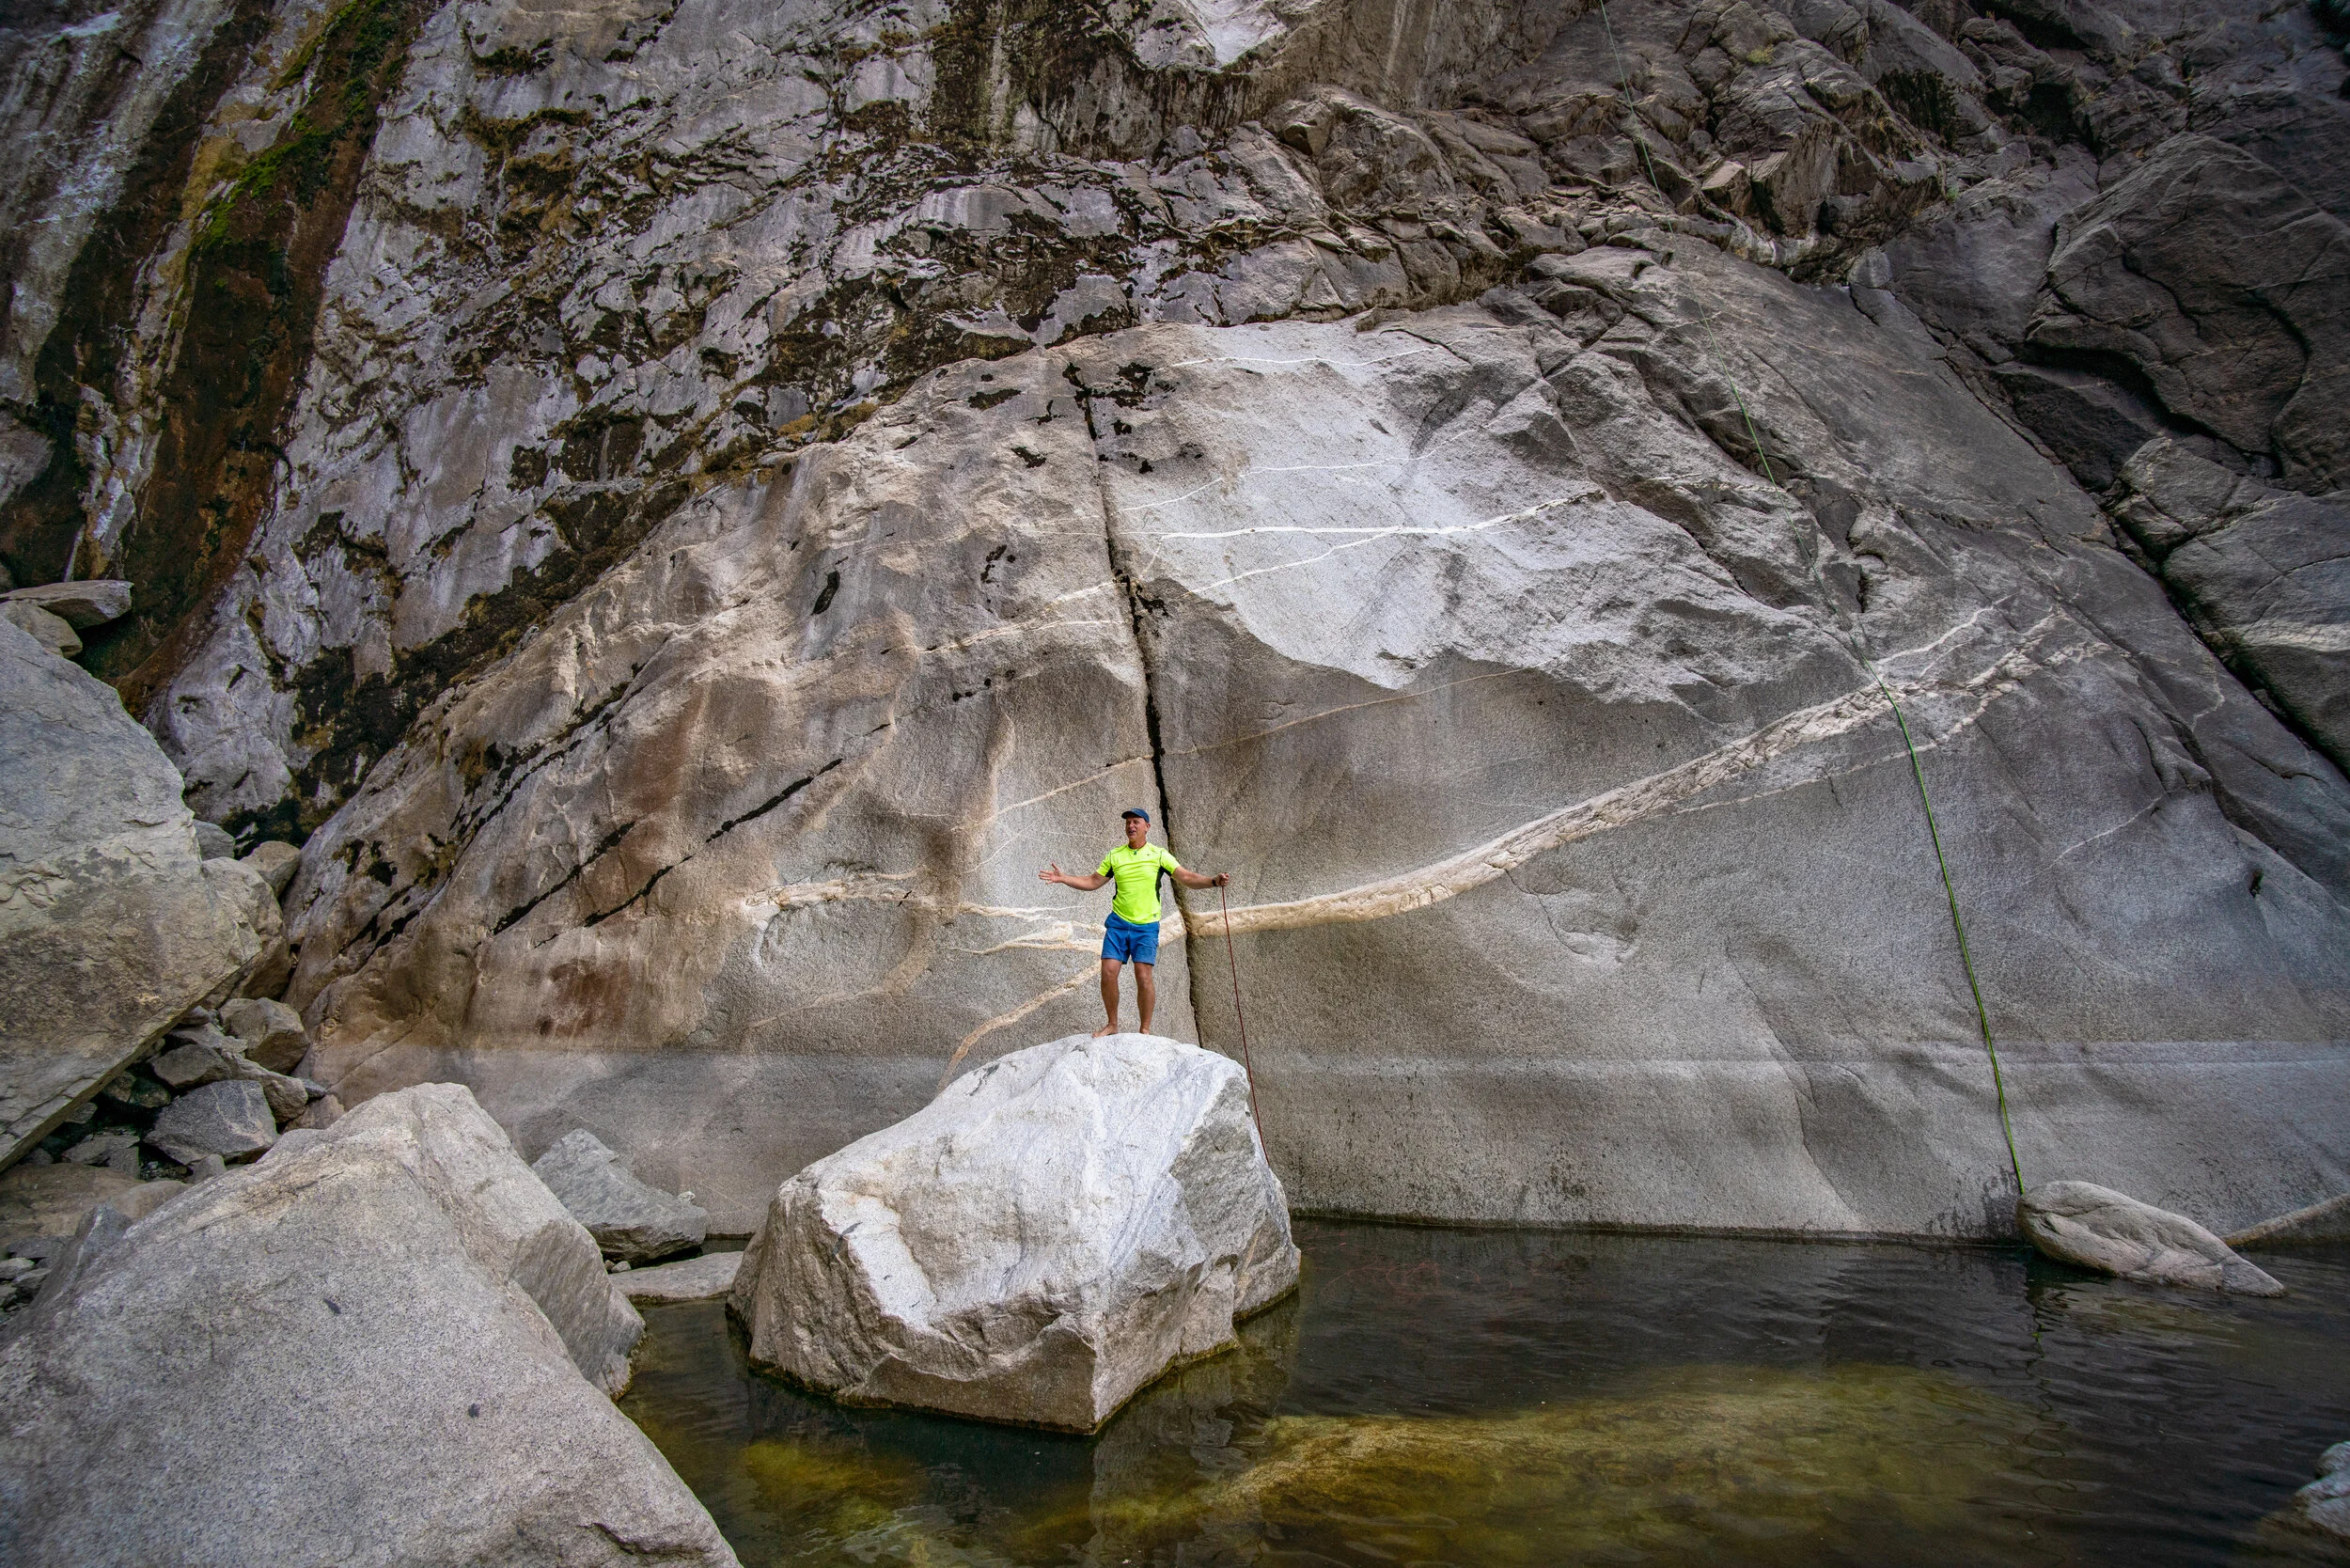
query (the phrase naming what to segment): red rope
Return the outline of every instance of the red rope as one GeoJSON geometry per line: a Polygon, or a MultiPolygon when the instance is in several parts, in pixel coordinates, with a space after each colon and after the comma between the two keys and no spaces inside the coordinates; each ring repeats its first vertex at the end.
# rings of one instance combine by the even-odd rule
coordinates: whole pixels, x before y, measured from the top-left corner
{"type": "Polygon", "coordinates": [[[1244,1067],[1249,1090],[1252,1118],[1259,1132],[1261,1146],[1264,1141],[1246,1036],[1245,1018],[1237,975],[1237,965],[1230,930],[1229,904],[1224,883],[1218,883],[1218,888],[1226,933],[1228,958],[1230,967],[1236,1019],[1238,1023],[1243,1052],[1244,1067]]]}

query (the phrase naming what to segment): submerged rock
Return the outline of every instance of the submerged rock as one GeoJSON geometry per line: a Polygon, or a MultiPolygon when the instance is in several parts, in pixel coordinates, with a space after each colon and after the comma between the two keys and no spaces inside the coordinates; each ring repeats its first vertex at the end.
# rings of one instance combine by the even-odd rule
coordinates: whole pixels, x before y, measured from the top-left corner
{"type": "Polygon", "coordinates": [[[1324,1415],[1274,1417],[1242,1441],[1256,1462],[1169,1498],[1131,1486],[1089,1505],[1104,1536],[1138,1562],[1179,1532],[1253,1543],[1273,1533],[1304,1561],[1320,1544],[1364,1540],[1396,1560],[1457,1560],[1472,1540],[1477,1561],[1504,1566],[1616,1560],[1701,1561],[1720,1553],[1726,1532],[1747,1544],[1773,1538],[1804,1545],[1789,1561],[1844,1555],[1872,1561],[1871,1549],[1959,1522],[1998,1470],[1999,1454],[2031,1430],[2029,1412],[1947,1374],[1885,1365],[1847,1364],[1818,1372],[1691,1366],[1533,1409],[1464,1415],[1324,1415]]]}
{"type": "Polygon", "coordinates": [[[2048,1256],[2095,1271],[2139,1282],[2203,1287],[2231,1293],[2267,1296],[2284,1294],[2284,1287],[2256,1266],[2237,1256],[2223,1240],[2191,1220],[2098,1185],[2080,1182],[2055,1182],[2032,1188],[2018,1204],[2018,1222],[2029,1242],[2048,1256]]]}
{"type": "Polygon", "coordinates": [[[531,1166],[533,1170],[571,1214],[588,1228],[605,1256],[632,1263],[651,1261],[699,1246],[708,1231],[708,1214],[691,1202],[638,1181],[621,1164],[619,1156],[585,1129],[575,1130],[557,1141],[531,1166]]]}
{"type": "Polygon", "coordinates": [[[1240,1064],[1198,1048],[1150,1035],[1074,1036],[1010,1054],[948,1085],[926,1108],[807,1168],[780,1187],[743,1262],[729,1308],[751,1332],[751,1359],[852,1403],[905,1404],[984,1419],[1077,1431],[1095,1430],[1137,1389],[1175,1364],[1230,1346],[1237,1319],[1290,1291],[1299,1272],[1281,1186],[1262,1158],[1240,1064]]]}
{"type": "Polygon", "coordinates": [[[244,867],[201,861],[178,774],[113,691],[82,670],[49,655],[14,626],[0,625],[0,993],[9,999],[0,1018],[0,1166],[13,1161],[131,1062],[190,1008],[237,976],[278,930],[278,909],[264,882],[244,867]]]}
{"type": "Polygon", "coordinates": [[[565,1227],[592,1263],[593,1250],[462,1090],[430,1086],[373,1102],[368,1131],[315,1138],[178,1195],[141,1221],[91,1223],[17,1336],[0,1350],[0,1513],[39,1524],[17,1534],[10,1560],[30,1568],[99,1562],[390,1565],[491,1562],[721,1568],[736,1560],[704,1510],[647,1439],[582,1375],[525,1278],[526,1258],[546,1253],[547,1226],[565,1227]],[[224,1434],[266,1435],[267,1441],[224,1441],[224,1434]]]}

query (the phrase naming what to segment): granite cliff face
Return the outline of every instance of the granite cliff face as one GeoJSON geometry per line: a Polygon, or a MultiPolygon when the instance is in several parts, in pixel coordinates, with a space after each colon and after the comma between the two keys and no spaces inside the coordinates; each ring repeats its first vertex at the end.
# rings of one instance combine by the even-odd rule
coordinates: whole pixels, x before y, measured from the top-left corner
{"type": "MultiPolygon", "coordinates": [[[[239,831],[309,835],[286,906],[319,1074],[346,1101],[425,1078],[462,1078],[533,1152],[580,1124],[743,1231],[782,1174],[918,1105],[958,1048],[973,1060],[1085,1024],[1100,910],[1033,880],[1046,859],[1091,864],[1126,803],[1152,807],[1187,864],[1230,870],[1272,1162],[1302,1207],[1458,1218],[1981,1234],[2013,1225],[2004,1147],[1896,698],[1931,789],[2010,1085],[2027,1178],[2095,1180],[2226,1231],[2339,1190],[2350,1144],[2350,126],[2340,14],[2310,7],[1865,0],[939,6],[189,1],[55,16],[2,39],[25,234],[10,254],[2,555],[21,581],[112,572],[137,584],[133,613],[87,648],[184,771],[197,813],[239,831]],[[91,39],[149,39],[136,71],[91,39]]],[[[1194,895],[1163,950],[1160,1028],[1232,1044],[1221,924],[1194,895]]]]}

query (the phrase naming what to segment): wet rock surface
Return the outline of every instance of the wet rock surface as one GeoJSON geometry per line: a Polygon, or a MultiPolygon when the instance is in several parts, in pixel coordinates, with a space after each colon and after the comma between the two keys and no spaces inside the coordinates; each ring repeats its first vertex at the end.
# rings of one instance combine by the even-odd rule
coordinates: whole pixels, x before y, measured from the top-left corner
{"type": "Polygon", "coordinates": [[[365,1133],[314,1140],[183,1192],[136,1220],[102,1206],[78,1238],[70,1276],[22,1319],[0,1350],[0,1471],[10,1513],[42,1522],[16,1544],[25,1563],[125,1561],[368,1563],[521,1560],[556,1564],[730,1564],[735,1560],[705,1513],[651,1446],[579,1372],[521,1269],[499,1268],[490,1241],[531,1235],[553,1202],[509,1149],[492,1149],[495,1131],[462,1092],[427,1088],[385,1098],[365,1133]],[[274,1434],[258,1451],[230,1451],[218,1439],[224,1425],[274,1434]],[[213,1464],[234,1464],[235,1483],[189,1484],[213,1464]]]}
{"type": "Polygon", "coordinates": [[[1237,1320],[1292,1289],[1299,1268],[1282,1193],[1257,1143],[1242,1071],[1228,1058],[1155,1036],[1072,1037],[1013,1053],[951,1082],[924,1110],[812,1166],[783,1184],[745,1254],[728,1305],[749,1332],[752,1361],[854,1403],[901,1404],[996,1420],[1089,1433],[1139,1388],[1176,1364],[1231,1347],[1237,1320]]]}
{"type": "Polygon", "coordinates": [[[2259,1296],[2281,1295],[2284,1288],[2259,1267],[2237,1256],[2227,1244],[2193,1221],[2096,1184],[2079,1182],[2054,1182],[2032,1187],[2019,1205],[2019,1225],[2028,1240],[2048,1256],[2103,1273],[2139,1282],[2196,1287],[2259,1296]]]}

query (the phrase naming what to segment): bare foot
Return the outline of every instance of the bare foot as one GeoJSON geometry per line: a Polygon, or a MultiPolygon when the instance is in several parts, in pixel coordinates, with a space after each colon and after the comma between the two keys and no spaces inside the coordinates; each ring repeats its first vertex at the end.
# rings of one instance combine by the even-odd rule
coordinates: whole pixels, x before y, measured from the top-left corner
{"type": "Polygon", "coordinates": [[[1093,1038],[1103,1038],[1117,1032],[1117,1027],[1114,1021],[1104,1025],[1093,1032],[1093,1038]]]}

